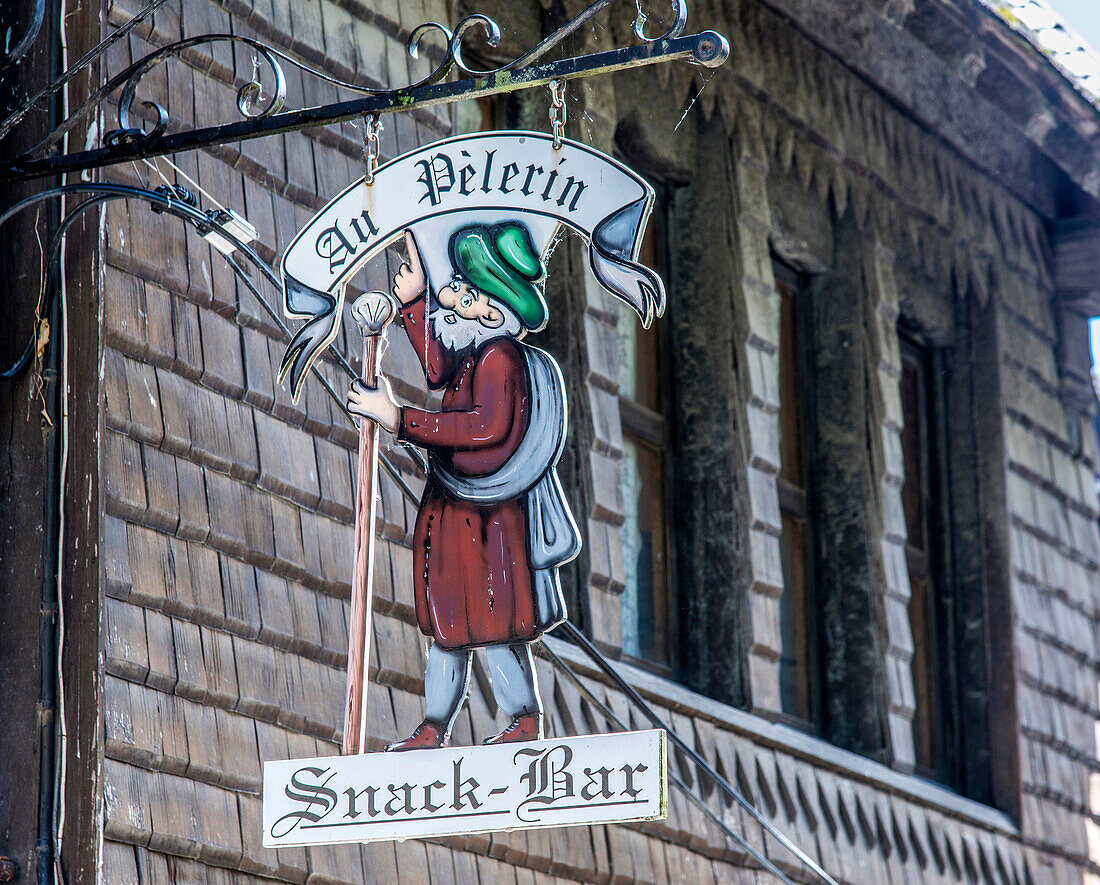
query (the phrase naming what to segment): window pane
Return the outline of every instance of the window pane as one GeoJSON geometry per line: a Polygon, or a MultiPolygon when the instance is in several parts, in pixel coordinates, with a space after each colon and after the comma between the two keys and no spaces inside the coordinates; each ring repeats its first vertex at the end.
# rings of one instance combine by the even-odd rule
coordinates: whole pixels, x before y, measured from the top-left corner
{"type": "Polygon", "coordinates": [[[636,314],[624,305],[619,304],[618,334],[620,395],[659,413],[663,411],[661,391],[662,382],[660,372],[661,357],[659,321],[655,321],[648,331],[642,327],[636,314]]]}
{"type": "Polygon", "coordinates": [[[925,550],[925,513],[926,503],[924,493],[925,480],[923,431],[924,417],[920,366],[909,359],[904,359],[901,383],[901,394],[904,425],[901,437],[905,471],[905,478],[902,495],[909,543],[921,550],[925,550]]]}
{"type": "Polygon", "coordinates": [[[804,468],[803,419],[804,406],[801,376],[799,370],[800,358],[800,340],[798,335],[795,291],[790,286],[780,281],[780,331],[781,339],[779,355],[780,365],[780,477],[801,488],[805,482],[804,468]]]}
{"type": "Polygon", "coordinates": [[[783,567],[784,587],[780,602],[780,629],[782,646],[779,667],[781,705],[784,712],[806,721],[813,721],[812,697],[810,677],[811,667],[811,638],[808,608],[805,522],[784,512],[782,519],[781,552],[783,567]]]}
{"type": "Polygon", "coordinates": [[[943,650],[938,645],[937,614],[938,575],[935,570],[930,522],[934,504],[931,491],[933,461],[929,451],[931,407],[928,391],[927,351],[906,340],[902,349],[901,400],[904,424],[901,437],[905,476],[902,493],[907,533],[906,553],[910,587],[909,615],[914,649],[911,663],[915,708],[912,726],[917,770],[929,777],[944,778],[942,708],[943,700],[939,671],[943,650]]]}
{"type": "Polygon", "coordinates": [[[931,775],[940,769],[939,749],[939,702],[936,689],[935,664],[932,653],[932,614],[929,595],[930,587],[927,578],[911,573],[911,598],[909,608],[910,622],[912,626],[914,650],[912,662],[912,671],[916,709],[913,722],[914,749],[917,766],[931,775]]]}
{"type": "Polygon", "coordinates": [[[627,654],[662,665],[669,665],[669,640],[668,569],[664,518],[664,466],[660,451],[628,436],[624,440],[624,449],[621,470],[625,517],[621,535],[626,572],[626,588],[622,596],[623,651],[627,654]]]}
{"type": "Polygon", "coordinates": [[[784,586],[779,600],[780,654],[779,667],[781,711],[809,724],[815,719],[815,625],[812,608],[812,584],[811,531],[807,501],[808,489],[803,365],[804,361],[799,302],[802,279],[783,266],[776,266],[776,284],[780,295],[779,388],[779,444],[780,466],[778,486],[782,523],[780,550],[784,586]]]}
{"type": "MultiPolygon", "coordinates": [[[[643,329],[636,314],[618,301],[619,394],[624,453],[621,468],[625,523],[621,532],[627,584],[622,599],[623,652],[663,668],[671,666],[670,613],[670,573],[666,540],[669,531],[665,468],[668,441],[663,409],[663,356],[659,324],[643,329]]],[[[639,253],[639,260],[648,267],[661,269],[657,246],[659,216],[651,217],[639,253]]]]}

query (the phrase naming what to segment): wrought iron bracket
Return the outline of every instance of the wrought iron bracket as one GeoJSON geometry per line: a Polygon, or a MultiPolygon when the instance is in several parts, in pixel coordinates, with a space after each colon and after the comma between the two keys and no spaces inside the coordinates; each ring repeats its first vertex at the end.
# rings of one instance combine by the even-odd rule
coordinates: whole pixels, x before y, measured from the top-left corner
{"type": "MultiPolygon", "coordinates": [[[[482,73],[468,71],[459,54],[457,64],[473,76],[451,82],[426,81],[403,89],[389,90],[323,106],[273,113],[269,111],[235,122],[186,131],[165,133],[160,117],[152,133],[145,137],[119,138],[103,147],[69,154],[39,158],[20,157],[0,172],[0,181],[26,180],[75,172],[216,145],[359,119],[368,114],[388,114],[546,85],[550,83],[681,59],[710,69],[722,65],[729,56],[729,43],[722,35],[710,30],[687,36],[668,35],[633,46],[516,68],[510,66],[482,73]]],[[[461,36],[458,28],[453,37],[461,36]]]]}
{"type": "MultiPolygon", "coordinates": [[[[4,71],[20,60],[29,50],[40,32],[45,16],[45,0],[34,0],[33,7],[30,11],[30,19],[22,35],[12,47],[10,31],[7,37],[7,45],[4,51],[0,56],[0,71],[4,71]]],[[[2,878],[3,872],[0,868],[0,881],[10,881],[2,878]]],[[[2,866],[2,859],[0,859],[0,866],[2,866]]]]}

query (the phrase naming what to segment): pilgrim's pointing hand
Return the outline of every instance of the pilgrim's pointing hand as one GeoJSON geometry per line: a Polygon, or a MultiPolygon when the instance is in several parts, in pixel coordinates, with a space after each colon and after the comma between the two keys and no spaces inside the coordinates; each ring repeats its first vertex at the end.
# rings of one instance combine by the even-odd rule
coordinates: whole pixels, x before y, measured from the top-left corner
{"type": "Polygon", "coordinates": [[[427,284],[418,249],[411,231],[405,230],[405,243],[409,258],[408,262],[401,265],[393,280],[393,294],[403,306],[415,300],[426,290],[427,284]]]}
{"type": "Polygon", "coordinates": [[[372,419],[391,433],[396,433],[400,424],[401,411],[387,379],[380,376],[378,388],[369,388],[359,379],[352,382],[347,398],[348,411],[355,415],[372,419]]]}

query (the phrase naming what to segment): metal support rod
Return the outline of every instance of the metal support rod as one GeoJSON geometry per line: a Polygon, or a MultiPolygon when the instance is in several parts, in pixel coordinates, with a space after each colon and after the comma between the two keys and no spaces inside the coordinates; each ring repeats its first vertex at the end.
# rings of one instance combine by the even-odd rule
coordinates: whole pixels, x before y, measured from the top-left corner
{"type": "Polygon", "coordinates": [[[777,840],[809,869],[830,885],[840,885],[817,862],[812,859],[760,812],[692,747],[688,744],[657,714],[637,691],[614,668],[583,633],[568,619],[559,626],[616,685],[655,727],[663,728],[676,746],[693,759],[697,766],[717,785],[733,798],[777,840]]]}
{"type": "Polygon", "coordinates": [[[729,55],[729,43],[714,30],[702,33],[524,67],[518,70],[496,71],[485,76],[404,89],[315,107],[250,118],[213,127],[168,134],[60,156],[19,160],[0,172],[0,181],[62,174],[308,128],[359,119],[368,114],[386,114],[546,85],[555,80],[567,80],[673,60],[685,60],[707,67],[719,67],[729,55]]]}
{"type": "MultiPolygon", "coordinates": [[[[51,83],[29,98],[14,112],[0,124],[0,138],[5,137],[42,99],[55,94],[83,70],[163,4],[167,0],[152,0],[148,4],[126,23],[114,31],[58,76],[51,83]]],[[[18,49],[12,52],[13,59],[17,59],[21,53],[18,49]]],[[[56,132],[57,126],[51,126],[51,131],[56,132]]],[[[0,65],[0,71],[5,66],[0,65]]]]}
{"type": "MultiPolygon", "coordinates": [[[[231,256],[227,256],[227,261],[238,276],[250,290],[265,310],[272,318],[285,336],[290,337],[289,328],[248,276],[231,256]]],[[[315,363],[310,369],[333,401],[351,424],[356,425],[356,420],[348,410],[345,402],[326,377],[320,373],[315,363]]],[[[378,457],[382,466],[391,476],[408,498],[415,503],[419,503],[419,496],[409,487],[397,468],[383,452],[379,451],[378,457]]],[[[338,363],[352,379],[358,377],[345,358],[336,349],[330,349],[338,358],[338,363]]],[[[414,460],[423,472],[427,473],[427,464],[421,453],[410,446],[408,450],[414,460]]]]}
{"type": "MultiPolygon", "coordinates": [[[[249,289],[286,337],[291,338],[289,328],[283,320],[231,255],[226,257],[227,262],[249,289]]],[[[325,376],[320,373],[315,363],[311,368],[314,375],[351,424],[357,425],[357,421],[348,410],[344,400],[325,376]]],[[[383,452],[379,452],[378,456],[382,465],[400,487],[405,495],[414,502],[419,502],[419,498],[407,484],[396,467],[383,452]]],[[[359,377],[341,353],[333,348],[329,349],[337,358],[338,365],[353,379],[359,377]]],[[[419,451],[408,445],[408,449],[413,459],[423,472],[427,473],[427,462],[419,451]]]]}
{"type": "MultiPolygon", "coordinates": [[[[759,851],[721,819],[686,783],[674,770],[670,775],[673,782],[689,800],[704,812],[721,830],[747,853],[785,885],[794,885],[791,879],[787,876],[765,855],[759,851]]],[[[566,678],[607,720],[623,731],[629,730],[613,711],[600,701],[565,661],[545,642],[540,642],[539,647],[566,678]]]]}

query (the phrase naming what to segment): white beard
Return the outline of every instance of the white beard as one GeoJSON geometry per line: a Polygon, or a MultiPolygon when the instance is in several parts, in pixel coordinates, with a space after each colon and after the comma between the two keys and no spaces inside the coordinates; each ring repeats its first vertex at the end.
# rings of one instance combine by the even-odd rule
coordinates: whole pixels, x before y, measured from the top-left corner
{"type": "Polygon", "coordinates": [[[513,312],[500,305],[496,305],[506,319],[501,326],[494,328],[487,327],[477,320],[463,317],[451,310],[443,307],[437,307],[432,310],[429,317],[432,332],[443,347],[454,352],[463,351],[470,348],[476,349],[488,341],[507,336],[518,337],[523,329],[522,324],[513,312]],[[453,322],[448,321],[447,317],[453,317],[453,322]]]}

